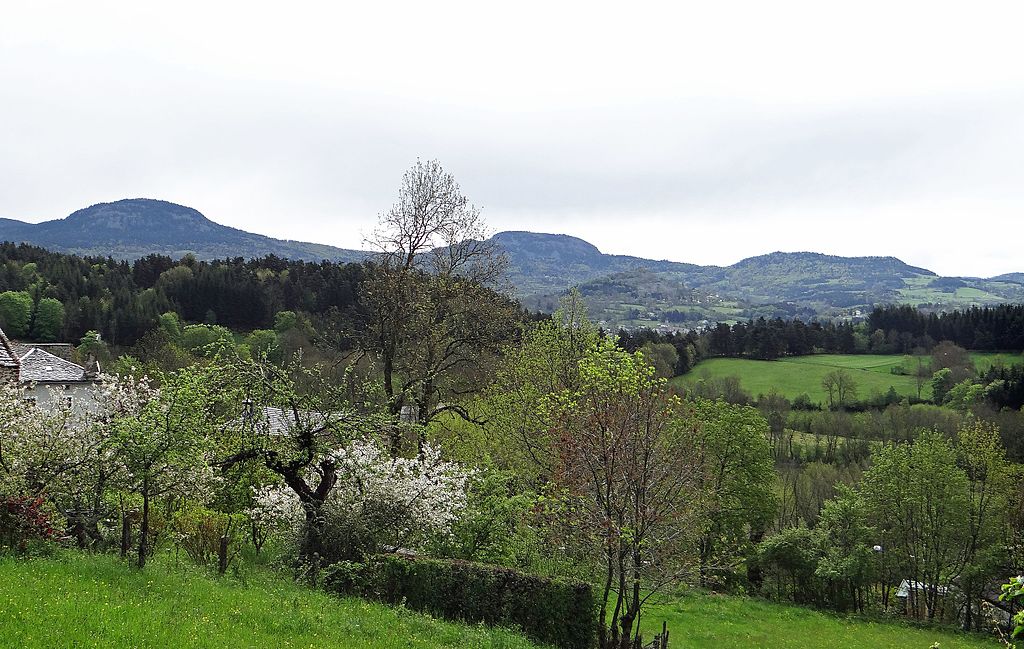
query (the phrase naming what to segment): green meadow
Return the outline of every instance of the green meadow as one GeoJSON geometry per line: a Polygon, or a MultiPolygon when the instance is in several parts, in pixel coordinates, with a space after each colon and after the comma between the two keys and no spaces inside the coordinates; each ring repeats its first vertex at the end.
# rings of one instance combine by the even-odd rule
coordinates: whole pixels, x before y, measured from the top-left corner
{"type": "Polygon", "coordinates": [[[929,649],[936,641],[941,649],[993,649],[1000,644],[986,637],[961,634],[948,629],[908,626],[895,621],[877,621],[854,617],[841,617],[805,608],[744,597],[697,594],[692,594],[667,602],[653,605],[642,622],[646,638],[661,630],[662,619],[668,622],[671,649],[929,649]]]}
{"type": "Polygon", "coordinates": [[[37,559],[0,558],[0,647],[63,649],[74,647],[141,648],[266,648],[423,649],[452,648],[535,649],[539,647],[512,631],[461,625],[357,599],[338,599],[265,571],[252,570],[244,576],[212,577],[185,561],[177,568],[172,559],[161,557],[140,572],[116,557],[104,555],[82,555],[70,552],[55,558],[37,559]]]}
{"type": "MultiPolygon", "coordinates": [[[[790,400],[806,392],[814,402],[824,402],[828,397],[821,383],[825,375],[836,369],[845,369],[850,373],[857,385],[858,398],[865,398],[876,392],[885,394],[891,386],[902,396],[917,396],[917,381],[914,376],[893,374],[893,368],[905,367],[907,371],[913,372],[915,360],[904,355],[854,355],[821,354],[787,358],[771,361],[730,358],[713,358],[702,361],[686,375],[672,379],[676,384],[691,385],[705,378],[720,379],[729,376],[739,376],[743,388],[755,396],[769,393],[773,388],[790,400]]],[[[984,352],[971,352],[977,370],[983,371],[997,361],[1009,364],[1021,362],[1021,356],[984,352]]],[[[931,398],[931,390],[926,380],[921,391],[921,398],[931,398]]]]}

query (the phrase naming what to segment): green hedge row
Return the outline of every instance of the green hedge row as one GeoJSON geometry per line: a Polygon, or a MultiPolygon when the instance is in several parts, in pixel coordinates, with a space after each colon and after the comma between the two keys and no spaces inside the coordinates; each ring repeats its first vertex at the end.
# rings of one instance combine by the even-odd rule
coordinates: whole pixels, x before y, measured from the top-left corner
{"type": "Polygon", "coordinates": [[[365,564],[340,563],[325,570],[324,584],[327,589],[340,594],[353,594],[394,604],[402,603],[409,608],[447,619],[468,622],[482,622],[489,625],[517,628],[534,640],[566,649],[591,649],[596,643],[598,608],[591,586],[585,583],[540,577],[505,568],[460,561],[382,555],[369,558],[365,564]]]}

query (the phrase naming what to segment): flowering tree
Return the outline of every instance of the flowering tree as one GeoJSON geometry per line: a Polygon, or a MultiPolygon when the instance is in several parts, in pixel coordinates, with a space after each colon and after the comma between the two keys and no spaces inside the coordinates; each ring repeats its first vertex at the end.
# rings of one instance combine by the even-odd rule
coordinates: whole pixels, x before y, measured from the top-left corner
{"type": "MultiPolygon", "coordinates": [[[[999,600],[1009,603],[1024,601],[1024,576],[1018,576],[1010,579],[1009,583],[1002,586],[1002,593],[999,600]]],[[[1024,637],[1024,610],[1016,613],[1011,621],[1014,627],[1011,633],[1012,638],[1024,637]]],[[[1007,646],[1013,649],[1016,645],[1006,641],[1007,646]]]]}
{"type": "Polygon", "coordinates": [[[204,497],[210,473],[206,453],[216,420],[211,391],[212,376],[210,370],[189,368],[165,377],[160,389],[152,389],[146,379],[122,382],[113,397],[122,407],[111,420],[113,454],[121,468],[126,488],[142,499],[142,509],[138,550],[138,567],[143,568],[150,551],[150,510],[153,499],[167,496],[204,497]]]}
{"type": "MultiPolygon", "coordinates": [[[[357,440],[333,453],[338,479],[323,506],[324,527],[323,544],[331,558],[359,558],[358,553],[369,551],[392,551],[402,548],[417,547],[429,536],[447,534],[465,506],[467,481],[471,473],[457,464],[443,461],[439,449],[428,444],[420,455],[413,458],[394,458],[379,444],[370,440],[357,440]]],[[[299,533],[305,524],[304,509],[295,491],[282,486],[269,486],[257,490],[252,515],[264,525],[299,533]]]]}
{"type": "Polygon", "coordinates": [[[232,400],[235,408],[226,433],[219,442],[220,457],[215,463],[224,472],[244,462],[258,462],[274,474],[295,497],[302,509],[304,522],[299,555],[304,561],[322,557],[324,552],[325,504],[339,478],[337,450],[362,432],[388,429],[386,419],[357,412],[337,386],[324,380],[316,370],[302,367],[298,360],[283,368],[264,361],[239,358],[230,363],[225,372],[234,388],[232,400]]]}
{"type": "Polygon", "coordinates": [[[45,408],[36,406],[35,402],[25,399],[21,391],[14,387],[0,389],[0,496],[35,502],[34,507],[57,508],[68,516],[80,545],[87,545],[88,537],[99,538],[96,517],[85,515],[102,495],[102,479],[96,470],[107,449],[107,437],[93,412],[75,408],[56,388],[43,388],[51,391],[45,408]]]}
{"type": "Polygon", "coordinates": [[[33,495],[62,490],[71,476],[81,469],[89,460],[90,454],[101,442],[90,429],[90,419],[73,408],[67,400],[59,398],[55,393],[46,408],[37,407],[34,401],[25,399],[18,388],[0,388],[0,487],[5,492],[33,495]]]}

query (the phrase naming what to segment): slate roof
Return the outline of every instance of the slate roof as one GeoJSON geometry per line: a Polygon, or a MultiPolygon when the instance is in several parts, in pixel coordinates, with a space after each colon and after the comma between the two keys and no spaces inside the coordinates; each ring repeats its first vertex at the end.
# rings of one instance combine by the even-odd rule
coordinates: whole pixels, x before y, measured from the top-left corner
{"type": "MultiPolygon", "coordinates": [[[[291,434],[296,428],[295,415],[293,411],[271,406],[263,407],[257,407],[254,412],[250,407],[250,411],[235,423],[242,425],[245,420],[250,421],[256,432],[266,433],[272,436],[285,436],[291,434]]],[[[302,427],[316,428],[321,427],[329,427],[329,418],[327,414],[301,410],[298,414],[302,427]]]]}
{"type": "Polygon", "coordinates": [[[34,348],[40,349],[55,355],[67,361],[72,361],[73,346],[68,343],[29,343],[14,341],[9,341],[12,349],[17,357],[21,358],[34,348]]]}
{"type": "Polygon", "coordinates": [[[86,382],[91,380],[84,367],[63,359],[39,348],[32,348],[21,357],[20,362],[21,368],[19,378],[22,383],[37,382],[56,382],[60,383],[81,382],[86,382]]]}
{"type": "Polygon", "coordinates": [[[0,328],[0,366],[5,367],[18,367],[19,365],[18,356],[13,349],[10,342],[2,330],[0,328]]]}

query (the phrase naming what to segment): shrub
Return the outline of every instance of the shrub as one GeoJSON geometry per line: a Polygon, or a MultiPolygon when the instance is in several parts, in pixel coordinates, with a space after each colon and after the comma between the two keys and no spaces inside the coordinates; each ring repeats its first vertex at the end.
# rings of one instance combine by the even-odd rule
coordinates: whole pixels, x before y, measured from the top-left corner
{"type": "Polygon", "coordinates": [[[226,568],[237,552],[237,545],[234,541],[235,532],[241,525],[243,517],[214,511],[199,507],[190,507],[176,514],[172,523],[176,543],[197,565],[210,566],[224,562],[222,567],[226,568]],[[226,536],[228,545],[222,549],[222,539],[226,536]],[[222,550],[228,553],[222,556],[222,550]]]}
{"type": "Polygon", "coordinates": [[[37,542],[55,541],[56,533],[50,513],[44,507],[43,497],[13,496],[0,499],[0,547],[9,547],[21,552],[28,550],[30,545],[37,542]]]}
{"type": "MultiPolygon", "coordinates": [[[[407,548],[418,550],[440,537],[447,537],[466,505],[466,486],[472,473],[460,465],[442,460],[440,448],[427,444],[416,458],[394,458],[374,441],[357,440],[334,453],[339,478],[323,506],[320,535],[322,539],[321,559],[328,563],[344,560],[358,560],[367,555],[407,548]]],[[[300,544],[306,523],[304,510],[293,490],[277,485],[256,490],[253,514],[262,524],[278,527],[286,532],[285,538],[300,544]]]]}
{"type": "Polygon", "coordinates": [[[596,643],[597,603],[590,585],[569,580],[545,578],[508,569],[468,562],[420,558],[406,558],[395,555],[377,555],[359,567],[346,562],[332,566],[325,572],[324,584],[329,591],[344,594],[353,594],[390,603],[403,603],[409,608],[447,619],[468,622],[482,622],[489,625],[515,627],[534,640],[568,649],[588,649],[596,643]]]}
{"type": "MultiPolygon", "coordinates": [[[[1002,586],[1002,593],[999,599],[1005,602],[1012,603],[1016,601],[1024,601],[1024,575],[1013,578],[1006,584],[1002,586]]],[[[1014,616],[1012,620],[1013,627],[1012,638],[1024,637],[1024,611],[1019,611],[1014,616]]]]}

